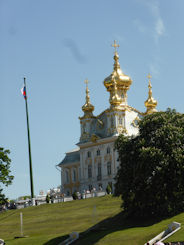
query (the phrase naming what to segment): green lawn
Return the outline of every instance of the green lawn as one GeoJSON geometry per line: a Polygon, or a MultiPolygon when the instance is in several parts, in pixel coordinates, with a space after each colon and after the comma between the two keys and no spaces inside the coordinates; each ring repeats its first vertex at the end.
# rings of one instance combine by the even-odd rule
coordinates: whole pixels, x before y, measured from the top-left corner
{"type": "Polygon", "coordinates": [[[167,225],[173,221],[176,221],[182,223],[182,229],[168,241],[184,241],[184,213],[171,218],[156,222],[152,221],[145,221],[139,220],[135,221],[129,220],[125,220],[121,212],[121,199],[108,196],[104,197],[96,198],[92,198],[85,200],[79,200],[65,203],[49,204],[17,210],[11,210],[4,213],[0,213],[0,238],[4,239],[7,245],[34,245],[58,245],[59,242],[63,240],[73,231],[80,232],[80,240],[75,243],[79,245],[98,244],[106,244],[139,245],[143,245],[148,240],[167,228],[167,225]],[[29,237],[26,238],[13,239],[17,236],[20,236],[20,212],[23,212],[24,234],[29,237]],[[93,228],[89,231],[87,230],[93,228]]]}

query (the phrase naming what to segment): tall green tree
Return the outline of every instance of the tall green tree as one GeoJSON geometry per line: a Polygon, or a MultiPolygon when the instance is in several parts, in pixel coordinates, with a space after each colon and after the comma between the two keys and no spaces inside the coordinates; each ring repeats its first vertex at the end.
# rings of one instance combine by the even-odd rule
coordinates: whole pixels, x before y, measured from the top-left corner
{"type": "Polygon", "coordinates": [[[127,213],[132,216],[147,216],[158,215],[165,216],[178,213],[184,211],[184,114],[178,113],[174,110],[169,109],[165,112],[158,112],[144,117],[139,123],[140,132],[138,136],[129,138],[122,135],[119,136],[115,144],[115,148],[117,149],[119,155],[120,167],[116,177],[115,194],[117,195],[121,195],[123,200],[122,206],[127,213]]]}
{"type": "MultiPolygon", "coordinates": [[[[7,186],[11,184],[14,177],[11,175],[10,174],[10,168],[11,160],[8,155],[10,154],[10,151],[8,150],[3,149],[5,148],[0,147],[0,184],[7,186]]],[[[0,204],[3,204],[6,200],[5,195],[2,193],[3,189],[1,185],[0,186],[0,204]]]]}

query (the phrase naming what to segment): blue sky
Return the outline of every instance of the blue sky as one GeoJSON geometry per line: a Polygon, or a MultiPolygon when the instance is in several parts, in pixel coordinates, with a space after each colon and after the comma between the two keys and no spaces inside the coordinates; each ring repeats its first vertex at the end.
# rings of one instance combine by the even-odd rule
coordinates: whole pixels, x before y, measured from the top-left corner
{"type": "Polygon", "coordinates": [[[123,71],[132,78],[133,82],[128,93],[128,104],[141,111],[145,111],[144,101],[148,98],[148,83],[147,74],[152,73],[153,96],[158,102],[157,110],[165,110],[169,107],[174,108],[178,111],[183,113],[183,98],[184,84],[183,80],[184,34],[183,30],[184,20],[184,0],[164,0],[160,1],[154,0],[66,0],[0,0],[0,79],[1,83],[0,98],[1,109],[0,132],[1,146],[11,151],[10,158],[12,159],[11,168],[12,173],[15,177],[12,185],[4,189],[5,194],[10,198],[15,198],[19,196],[30,194],[29,168],[26,124],[25,103],[20,91],[23,84],[23,76],[27,78],[27,87],[31,138],[33,173],[35,194],[39,194],[39,190],[45,190],[60,185],[60,174],[55,167],[64,157],[65,152],[75,148],[80,136],[80,126],[78,117],[83,115],[81,108],[85,101],[85,87],[84,80],[88,77],[91,101],[95,108],[94,114],[98,115],[109,106],[109,95],[103,84],[103,80],[113,71],[113,49],[111,45],[116,39],[120,46],[118,51],[120,58],[120,64],[123,71]]]}

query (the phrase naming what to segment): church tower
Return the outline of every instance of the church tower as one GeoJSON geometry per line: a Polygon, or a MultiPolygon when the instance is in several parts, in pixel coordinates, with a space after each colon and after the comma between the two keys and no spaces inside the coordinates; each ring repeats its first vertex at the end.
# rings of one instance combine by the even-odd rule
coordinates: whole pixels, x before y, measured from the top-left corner
{"type": "Polygon", "coordinates": [[[112,46],[115,48],[113,60],[114,59],[113,71],[109,76],[104,79],[103,83],[109,95],[109,106],[98,115],[93,116],[94,106],[90,103],[90,98],[88,84],[88,80],[85,80],[86,86],[86,96],[84,105],[82,106],[83,116],[79,117],[81,128],[80,138],[77,144],[78,148],[66,153],[66,156],[58,166],[62,168],[62,184],[65,194],[70,195],[76,191],[83,192],[87,190],[89,191],[94,190],[100,191],[106,189],[107,185],[111,186],[113,192],[113,187],[115,183],[115,178],[119,166],[118,155],[117,151],[114,150],[114,143],[120,134],[127,136],[135,136],[139,134],[138,121],[142,119],[145,115],[156,112],[157,101],[152,96],[151,76],[148,74],[149,84],[148,99],[144,102],[147,109],[145,113],[138,110],[128,104],[127,93],[132,83],[132,79],[122,71],[119,61],[119,56],[117,50],[119,46],[115,40],[112,46]]]}
{"type": "Polygon", "coordinates": [[[91,127],[93,120],[95,117],[93,116],[94,106],[91,104],[90,99],[88,85],[88,79],[85,80],[86,86],[86,101],[84,105],[83,104],[82,109],[84,113],[83,117],[79,117],[80,121],[81,129],[81,133],[80,140],[81,142],[90,140],[91,134],[91,127]]]}

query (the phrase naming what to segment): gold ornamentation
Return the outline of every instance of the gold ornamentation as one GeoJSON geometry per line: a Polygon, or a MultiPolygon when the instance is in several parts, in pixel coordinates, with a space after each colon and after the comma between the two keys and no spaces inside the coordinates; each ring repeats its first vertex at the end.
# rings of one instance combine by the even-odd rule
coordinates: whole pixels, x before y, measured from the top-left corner
{"type": "Polygon", "coordinates": [[[140,118],[136,117],[132,122],[131,124],[135,127],[138,128],[138,121],[140,121],[140,118]]]}
{"type": "Polygon", "coordinates": [[[94,106],[90,103],[90,99],[88,85],[89,82],[87,78],[85,81],[86,87],[86,102],[82,107],[83,112],[84,110],[85,115],[92,116],[93,116],[92,112],[94,111],[94,106]]]}
{"type": "Polygon", "coordinates": [[[148,94],[148,98],[145,102],[145,106],[147,107],[147,110],[145,114],[150,114],[158,111],[156,110],[157,102],[152,96],[152,87],[150,79],[153,77],[149,74],[148,73],[148,77],[147,75],[149,83],[148,87],[149,89],[148,94]]]}
{"type": "Polygon", "coordinates": [[[81,136],[80,140],[84,140],[89,139],[89,135],[90,137],[89,133],[85,132],[83,132],[81,136]]]}
{"type": "Polygon", "coordinates": [[[99,138],[97,135],[93,134],[92,133],[91,140],[94,144],[99,138]]]}
{"type": "Polygon", "coordinates": [[[110,45],[115,48],[115,52],[117,52],[117,46],[119,48],[120,47],[119,44],[116,43],[116,40],[114,40],[114,44],[110,45]]]}
{"type": "Polygon", "coordinates": [[[120,46],[118,45],[115,40],[113,45],[111,45],[115,48],[114,59],[114,67],[113,71],[110,76],[109,76],[104,80],[104,84],[108,92],[110,92],[110,97],[109,102],[110,100],[111,107],[115,107],[115,108],[121,105],[122,104],[126,105],[127,103],[127,91],[132,83],[132,82],[131,78],[123,73],[120,67],[119,60],[119,56],[116,48],[120,46]]]}
{"type": "Polygon", "coordinates": [[[90,147],[99,146],[109,143],[111,143],[115,141],[115,138],[116,140],[118,136],[114,136],[110,138],[106,138],[106,140],[104,141],[98,141],[94,143],[92,142],[87,142],[83,144],[84,143],[80,144],[79,142],[78,146],[81,148],[79,149],[85,149],[90,147]]]}
{"type": "Polygon", "coordinates": [[[97,120],[97,125],[99,129],[102,129],[104,126],[104,124],[102,120],[98,119],[97,120]]]}
{"type": "Polygon", "coordinates": [[[132,107],[127,105],[126,107],[127,111],[134,111],[141,115],[143,115],[145,114],[132,107]]]}
{"type": "Polygon", "coordinates": [[[128,134],[128,133],[127,129],[123,126],[118,126],[117,130],[119,134],[128,134]]]}

